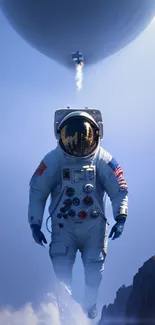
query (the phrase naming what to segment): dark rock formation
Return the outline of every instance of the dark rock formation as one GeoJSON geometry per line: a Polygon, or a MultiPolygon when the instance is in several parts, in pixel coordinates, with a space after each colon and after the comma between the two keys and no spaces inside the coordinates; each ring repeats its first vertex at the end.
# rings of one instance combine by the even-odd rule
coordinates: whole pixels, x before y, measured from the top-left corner
{"type": "Polygon", "coordinates": [[[132,286],[125,287],[127,286],[123,285],[121,288],[120,287],[116,293],[116,297],[113,304],[109,304],[108,306],[104,305],[102,309],[102,313],[101,318],[102,320],[107,319],[105,320],[112,318],[125,316],[124,315],[126,307],[126,303],[127,303],[129,297],[132,290],[132,286]]]}
{"type": "Polygon", "coordinates": [[[139,269],[138,273],[134,276],[132,290],[128,300],[125,312],[125,314],[127,318],[132,318],[137,319],[137,323],[140,324],[142,323],[148,325],[152,323],[155,324],[155,256],[154,256],[144,263],[142,267],[139,269]]]}
{"type": "Polygon", "coordinates": [[[155,325],[155,256],[154,256],[145,262],[133,279],[133,285],[127,287],[123,286],[117,291],[116,296],[114,303],[107,306],[103,306],[101,318],[99,325],[106,324],[110,325],[121,324],[126,325],[130,324],[137,325],[143,324],[144,325],[155,325]]]}

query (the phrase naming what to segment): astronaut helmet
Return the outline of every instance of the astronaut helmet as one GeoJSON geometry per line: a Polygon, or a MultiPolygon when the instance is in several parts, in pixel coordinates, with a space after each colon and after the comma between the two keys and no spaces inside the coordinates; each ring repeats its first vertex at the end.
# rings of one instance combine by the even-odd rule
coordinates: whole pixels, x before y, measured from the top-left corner
{"type": "Polygon", "coordinates": [[[83,158],[91,156],[95,151],[97,148],[99,144],[100,136],[100,130],[98,125],[94,119],[90,114],[81,111],[77,111],[68,114],[64,118],[60,123],[59,128],[59,143],[61,148],[66,154],[71,156],[74,157],[79,157],[83,158]]]}

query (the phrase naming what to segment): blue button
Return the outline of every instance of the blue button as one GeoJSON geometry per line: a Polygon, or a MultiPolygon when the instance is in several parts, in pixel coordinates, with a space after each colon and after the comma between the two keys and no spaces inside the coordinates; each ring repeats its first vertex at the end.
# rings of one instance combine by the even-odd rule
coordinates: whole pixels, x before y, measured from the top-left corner
{"type": "Polygon", "coordinates": [[[57,218],[61,219],[63,216],[63,214],[62,213],[58,213],[57,216],[57,218]]]}

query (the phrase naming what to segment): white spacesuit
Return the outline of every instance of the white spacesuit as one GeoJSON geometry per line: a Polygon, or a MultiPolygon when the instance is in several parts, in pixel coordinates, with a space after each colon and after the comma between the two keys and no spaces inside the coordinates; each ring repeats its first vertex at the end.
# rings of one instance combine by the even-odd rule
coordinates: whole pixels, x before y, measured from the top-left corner
{"type": "Polygon", "coordinates": [[[85,275],[85,295],[83,305],[90,318],[94,318],[97,314],[96,309],[96,304],[98,292],[101,281],[103,268],[107,250],[108,230],[108,221],[106,220],[104,198],[107,193],[112,203],[113,213],[116,222],[111,232],[110,237],[117,238],[121,235],[127,215],[128,209],[128,189],[121,167],[112,156],[105,149],[100,146],[100,140],[103,136],[103,131],[102,118],[99,110],[72,110],[62,109],[55,112],[55,134],[58,141],[57,147],[46,155],[33,175],[30,182],[30,192],[28,218],[35,241],[40,244],[47,243],[46,239],[41,230],[44,211],[47,198],[51,193],[51,203],[49,209],[52,222],[52,235],[49,252],[55,273],[60,281],[71,287],[72,275],[72,270],[75,260],[77,250],[80,251],[84,267],[85,275]]]}

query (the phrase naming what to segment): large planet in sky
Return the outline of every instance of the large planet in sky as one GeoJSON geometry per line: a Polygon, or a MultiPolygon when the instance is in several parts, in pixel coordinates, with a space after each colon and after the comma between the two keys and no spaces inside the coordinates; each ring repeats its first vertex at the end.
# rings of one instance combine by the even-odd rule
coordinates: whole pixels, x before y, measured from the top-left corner
{"type": "Polygon", "coordinates": [[[148,25],[155,15],[155,0],[0,0],[0,6],[3,12],[14,29],[33,47],[45,55],[58,62],[68,67],[72,67],[73,63],[71,57],[71,52],[81,51],[84,57],[84,61],[85,65],[94,64],[123,48],[137,37],[148,25]]]}

